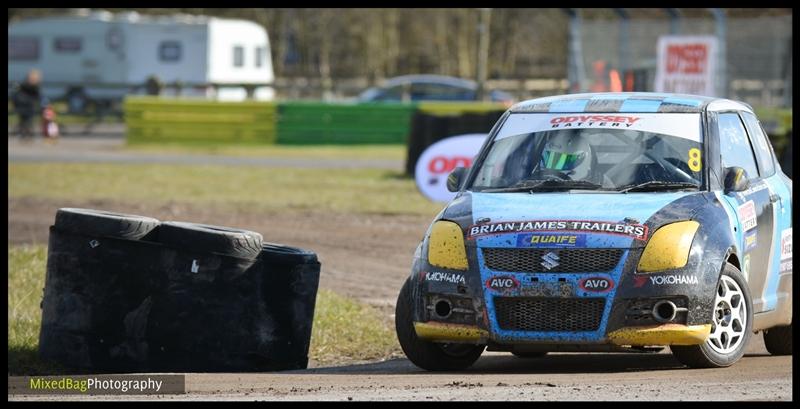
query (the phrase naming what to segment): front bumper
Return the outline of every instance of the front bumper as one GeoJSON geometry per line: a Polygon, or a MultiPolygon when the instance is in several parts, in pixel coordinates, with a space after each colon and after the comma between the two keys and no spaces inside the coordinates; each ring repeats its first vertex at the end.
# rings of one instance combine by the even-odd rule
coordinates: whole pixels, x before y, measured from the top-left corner
{"type": "Polygon", "coordinates": [[[512,273],[487,269],[480,247],[471,247],[468,252],[470,270],[464,271],[444,271],[429,265],[423,258],[415,261],[413,276],[417,284],[415,327],[420,338],[437,342],[456,342],[509,345],[532,344],[649,346],[664,345],[691,345],[704,343],[710,331],[710,306],[703,300],[713,293],[716,277],[711,273],[691,271],[692,263],[686,269],[662,274],[634,274],[642,249],[626,249],[618,264],[611,271],[564,273],[512,273]],[[528,313],[529,317],[547,316],[550,322],[558,328],[512,327],[507,320],[508,307],[503,311],[503,301],[534,300],[551,302],[586,302],[603,300],[596,314],[596,326],[574,330],[558,324],[573,319],[568,308],[553,314],[542,314],[543,309],[528,313]],[[657,300],[670,300],[683,310],[670,323],[659,323],[647,315],[657,300]],[[603,291],[586,290],[585,280],[592,277],[607,279],[614,287],[603,291]],[[678,280],[668,286],[664,280],[651,280],[650,276],[675,275],[696,275],[699,280],[678,280]],[[436,315],[435,304],[444,300],[450,301],[453,311],[446,317],[436,315]],[[491,280],[497,278],[511,278],[514,288],[504,289],[490,288],[491,280]]]}

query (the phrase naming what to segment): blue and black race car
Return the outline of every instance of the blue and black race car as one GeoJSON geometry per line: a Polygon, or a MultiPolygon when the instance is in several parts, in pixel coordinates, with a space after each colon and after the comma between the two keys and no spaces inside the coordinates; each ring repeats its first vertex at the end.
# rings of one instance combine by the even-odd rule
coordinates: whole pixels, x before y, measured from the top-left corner
{"type": "Polygon", "coordinates": [[[792,182],[781,170],[771,146],[752,108],[731,100],[685,95],[642,93],[607,93],[556,96],[525,101],[512,107],[498,120],[470,169],[457,168],[448,177],[448,189],[459,192],[433,222],[414,255],[412,273],[400,292],[396,309],[396,329],[403,351],[414,364],[428,370],[460,370],[473,364],[485,350],[509,352],[521,357],[535,357],[558,351],[656,351],[668,345],[676,359],[691,367],[725,367],[740,359],[752,334],[762,331],[767,349],[773,354],[792,354],[792,182]]]}

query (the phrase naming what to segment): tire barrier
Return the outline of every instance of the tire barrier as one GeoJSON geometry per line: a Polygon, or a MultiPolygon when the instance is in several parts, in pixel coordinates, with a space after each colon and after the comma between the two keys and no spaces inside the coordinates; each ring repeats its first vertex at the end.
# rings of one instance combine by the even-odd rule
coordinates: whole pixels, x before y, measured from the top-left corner
{"type": "Polygon", "coordinates": [[[414,177],[416,163],[422,153],[427,147],[444,138],[456,135],[475,133],[488,133],[500,117],[504,111],[500,110],[481,113],[465,113],[458,115],[441,115],[416,112],[412,119],[411,132],[409,137],[405,170],[407,175],[414,177]]]}
{"type": "Polygon", "coordinates": [[[192,371],[215,372],[264,371],[306,368],[320,268],[316,254],[307,250],[263,242],[260,234],[251,231],[181,222],[159,222],[153,218],[83,209],[59,209],[50,233],[39,348],[41,357],[69,368],[99,372],[166,371],[183,372],[192,371]]]}

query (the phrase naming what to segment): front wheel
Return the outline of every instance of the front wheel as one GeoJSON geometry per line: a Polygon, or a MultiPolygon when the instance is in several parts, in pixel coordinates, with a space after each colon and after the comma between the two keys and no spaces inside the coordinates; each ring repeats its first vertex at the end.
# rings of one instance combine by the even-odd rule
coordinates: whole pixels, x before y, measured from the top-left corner
{"type": "Polygon", "coordinates": [[[738,361],[743,355],[751,334],[752,321],[753,317],[751,296],[747,284],[739,270],[730,263],[726,263],[721,275],[716,289],[710,335],[701,345],[679,346],[675,345],[670,347],[675,358],[682,363],[690,367],[701,368],[728,367],[738,361]]]}
{"type": "Polygon", "coordinates": [[[413,325],[413,309],[414,301],[412,297],[411,283],[408,279],[403,286],[397,300],[395,319],[397,336],[402,349],[410,361],[415,365],[423,369],[431,371],[442,371],[463,370],[475,363],[486,346],[455,343],[435,343],[418,338],[413,325]]]}

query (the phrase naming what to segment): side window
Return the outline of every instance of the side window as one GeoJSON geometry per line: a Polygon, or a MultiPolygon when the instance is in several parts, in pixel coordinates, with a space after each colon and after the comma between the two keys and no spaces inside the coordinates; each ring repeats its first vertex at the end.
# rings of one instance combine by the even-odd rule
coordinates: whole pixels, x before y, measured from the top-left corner
{"type": "Polygon", "coordinates": [[[378,101],[398,101],[402,100],[403,89],[403,85],[398,85],[384,90],[376,99],[378,101]]]}
{"type": "Polygon", "coordinates": [[[256,47],[255,50],[255,66],[259,68],[262,67],[266,49],[264,48],[266,47],[256,47]]]}
{"type": "Polygon", "coordinates": [[[747,134],[743,125],[737,113],[720,113],[718,121],[720,148],[723,167],[739,166],[745,170],[749,179],[758,178],[758,171],[751,146],[748,140],[747,134]]]}
{"type": "Polygon", "coordinates": [[[53,42],[53,47],[54,51],[61,53],[77,53],[81,51],[82,47],[82,40],[80,37],[66,36],[64,37],[56,37],[53,42]]]}
{"type": "Polygon", "coordinates": [[[8,36],[8,60],[13,61],[31,61],[38,60],[39,56],[39,40],[37,37],[21,36],[8,36]]]}
{"type": "Polygon", "coordinates": [[[414,83],[411,87],[412,100],[466,100],[473,99],[474,93],[471,91],[460,88],[442,84],[424,83],[414,83]]]}
{"type": "Polygon", "coordinates": [[[180,61],[181,57],[182,48],[180,42],[176,41],[162,41],[159,46],[159,60],[163,62],[175,62],[180,61]]]}
{"type": "Polygon", "coordinates": [[[243,67],[244,65],[244,47],[242,46],[234,46],[233,51],[233,66],[236,67],[243,67]]]}
{"type": "Polygon", "coordinates": [[[767,177],[772,176],[775,172],[773,154],[766,136],[758,120],[755,115],[749,112],[742,112],[742,116],[754,147],[762,177],[767,177]]]}

